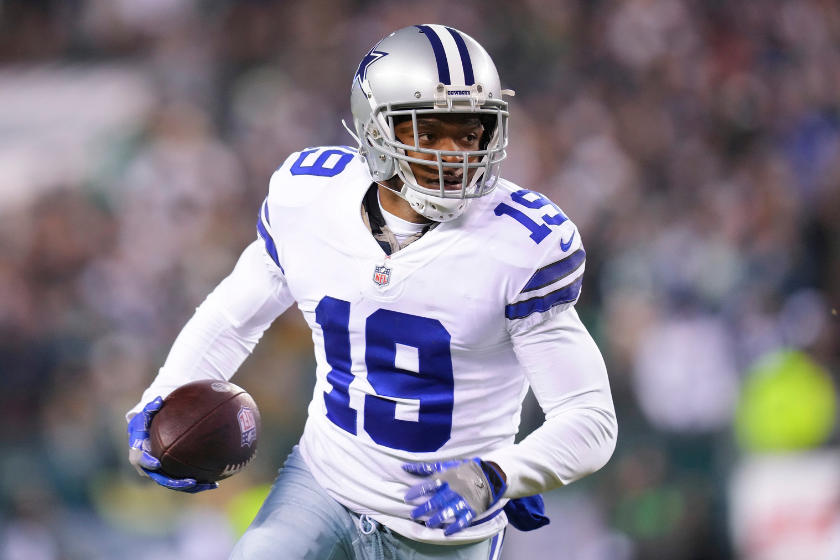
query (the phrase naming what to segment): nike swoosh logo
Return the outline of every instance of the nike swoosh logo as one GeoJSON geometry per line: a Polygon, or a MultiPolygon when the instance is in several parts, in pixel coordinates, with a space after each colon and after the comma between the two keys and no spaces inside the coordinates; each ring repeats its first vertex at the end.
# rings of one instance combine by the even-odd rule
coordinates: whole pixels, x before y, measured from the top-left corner
{"type": "Polygon", "coordinates": [[[562,251],[565,252],[569,250],[574,239],[575,235],[575,231],[573,231],[573,233],[568,242],[563,242],[562,238],[561,237],[560,246],[562,251]]]}

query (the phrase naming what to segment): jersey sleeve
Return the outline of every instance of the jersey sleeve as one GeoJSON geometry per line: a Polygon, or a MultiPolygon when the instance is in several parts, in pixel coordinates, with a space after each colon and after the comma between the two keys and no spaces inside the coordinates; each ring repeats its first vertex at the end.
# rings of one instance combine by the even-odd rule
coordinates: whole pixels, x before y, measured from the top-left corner
{"type": "Polygon", "coordinates": [[[164,365],[151,385],[144,393],[139,403],[126,414],[128,420],[142,409],[143,405],[158,396],[165,397],[178,387],[190,382],[203,379],[229,380],[253,349],[273,320],[291,306],[294,300],[283,278],[273,273],[266,265],[260,241],[254,241],[243,253],[233,271],[204,301],[176,339],[164,365]]]}
{"type": "Polygon", "coordinates": [[[482,460],[495,462],[506,473],[508,488],[504,497],[517,498],[541,493],[570,483],[600,469],[610,458],[615,448],[618,428],[605,364],[597,346],[572,308],[546,320],[527,331],[512,336],[514,350],[535,395],[545,414],[544,424],[518,444],[503,447],[482,456],[482,460]]]}
{"type": "Polygon", "coordinates": [[[576,303],[580,295],[585,266],[586,254],[577,229],[572,222],[567,220],[560,227],[554,243],[518,294],[505,306],[505,316],[508,329],[511,334],[524,332],[568,309],[576,303]]]}

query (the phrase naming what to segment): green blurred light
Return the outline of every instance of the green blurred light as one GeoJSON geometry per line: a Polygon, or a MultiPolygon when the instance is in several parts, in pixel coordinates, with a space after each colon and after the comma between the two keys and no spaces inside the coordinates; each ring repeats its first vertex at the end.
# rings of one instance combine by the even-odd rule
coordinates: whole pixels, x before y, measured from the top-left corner
{"type": "Polygon", "coordinates": [[[91,479],[89,489],[92,505],[99,516],[113,526],[128,533],[152,536],[162,536],[171,534],[185,510],[186,494],[164,489],[147,478],[143,479],[132,472],[124,475],[106,471],[98,474],[91,479]]]}
{"type": "Polygon", "coordinates": [[[735,428],[739,444],[748,451],[765,452],[799,450],[817,447],[826,442],[832,431],[836,410],[836,396],[831,377],[823,368],[801,351],[783,350],[769,355],[759,361],[748,374],[741,397],[735,421],[735,428]]]}
{"type": "Polygon", "coordinates": [[[227,506],[227,510],[230,522],[237,538],[241,537],[256,516],[259,510],[270,491],[272,485],[266,484],[262,484],[251,488],[241,493],[232,499],[227,506]]]}
{"type": "Polygon", "coordinates": [[[614,525],[620,530],[632,538],[638,540],[651,540],[667,536],[677,529],[685,517],[686,509],[686,500],[684,495],[678,487],[666,485],[650,489],[640,495],[624,497],[616,505],[614,515],[614,525]]]}

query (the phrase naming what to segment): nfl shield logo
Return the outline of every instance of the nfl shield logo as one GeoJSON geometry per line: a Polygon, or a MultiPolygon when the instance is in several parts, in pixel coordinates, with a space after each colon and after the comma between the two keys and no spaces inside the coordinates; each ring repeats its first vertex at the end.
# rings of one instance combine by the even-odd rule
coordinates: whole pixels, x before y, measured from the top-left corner
{"type": "Polygon", "coordinates": [[[256,440],[257,434],[255,419],[253,413],[249,407],[242,406],[237,416],[241,433],[241,446],[250,445],[256,440]]]}
{"type": "Polygon", "coordinates": [[[387,267],[383,264],[382,266],[375,266],[373,278],[374,283],[380,286],[388,285],[390,278],[391,269],[387,267]]]}

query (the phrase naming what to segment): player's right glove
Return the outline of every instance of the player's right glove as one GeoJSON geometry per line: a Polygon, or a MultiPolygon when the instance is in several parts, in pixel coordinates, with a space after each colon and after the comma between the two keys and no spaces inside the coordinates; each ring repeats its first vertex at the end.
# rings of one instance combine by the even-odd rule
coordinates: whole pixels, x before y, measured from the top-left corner
{"type": "Polygon", "coordinates": [[[150,478],[158,484],[169,489],[189,493],[194,493],[217,488],[218,483],[198,483],[193,479],[172,479],[161,473],[153,472],[160,468],[160,461],[150,454],[151,447],[149,430],[153,416],[159,411],[163,404],[162,398],[158,397],[146,404],[141,412],[134,416],[128,424],[129,450],[129,460],[142,476],[150,478]]]}

